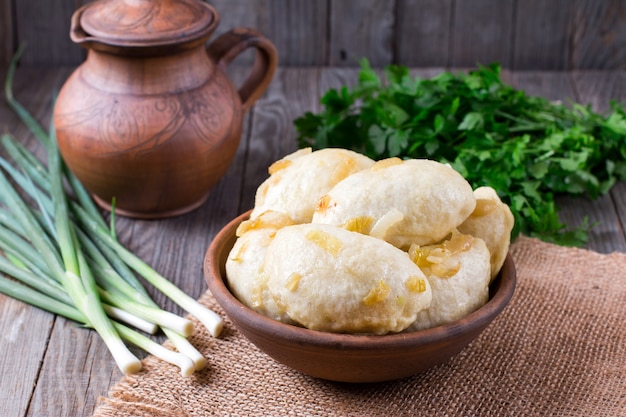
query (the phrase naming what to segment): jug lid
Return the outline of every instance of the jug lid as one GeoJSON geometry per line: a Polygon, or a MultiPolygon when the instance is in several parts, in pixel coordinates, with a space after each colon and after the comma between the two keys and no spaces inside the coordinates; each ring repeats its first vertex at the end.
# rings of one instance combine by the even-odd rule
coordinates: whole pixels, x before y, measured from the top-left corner
{"type": "Polygon", "coordinates": [[[86,4],[80,11],[78,18],[81,29],[89,36],[101,43],[118,46],[153,46],[184,43],[209,35],[215,28],[219,22],[219,16],[213,7],[205,2],[197,0],[99,0],[86,4]]]}

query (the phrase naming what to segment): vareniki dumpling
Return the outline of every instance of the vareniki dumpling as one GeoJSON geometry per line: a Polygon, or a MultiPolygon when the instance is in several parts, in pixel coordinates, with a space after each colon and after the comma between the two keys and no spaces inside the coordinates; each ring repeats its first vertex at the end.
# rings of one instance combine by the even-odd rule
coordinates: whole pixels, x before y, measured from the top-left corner
{"type": "Polygon", "coordinates": [[[267,250],[264,267],[269,290],[276,302],[292,320],[309,329],[331,332],[383,334],[402,331],[415,321],[418,313],[429,306],[432,296],[430,286],[424,274],[409,257],[407,253],[379,239],[330,225],[318,224],[299,224],[279,229],[267,250]]]}
{"type": "Polygon", "coordinates": [[[257,189],[254,208],[251,214],[251,218],[255,218],[265,211],[271,210],[285,213],[297,223],[310,223],[318,199],[327,192],[337,183],[352,174],[372,166],[374,161],[363,155],[347,149],[329,148],[318,150],[312,153],[310,147],[295,152],[272,164],[269,169],[270,176],[257,189]]]}
{"type": "Polygon", "coordinates": [[[402,161],[396,157],[377,162],[370,168],[351,175],[336,185],[318,201],[312,222],[337,225],[382,239],[400,248],[408,248],[411,244],[426,245],[437,242],[444,238],[470,215],[475,207],[475,198],[471,186],[459,173],[449,166],[435,161],[420,159],[402,161]]]}
{"type": "Polygon", "coordinates": [[[257,218],[245,221],[239,226],[236,233],[238,237],[227,258],[225,266],[228,285],[233,294],[245,305],[257,312],[273,319],[287,323],[293,323],[282,309],[275,303],[267,288],[267,277],[263,269],[266,252],[277,230],[294,223],[286,214],[272,211],[267,211],[257,218]]]}
{"type": "Polygon", "coordinates": [[[514,217],[508,205],[502,202],[497,193],[492,187],[478,187],[474,192],[476,200],[476,208],[469,217],[457,228],[460,232],[481,238],[486,244],[491,256],[491,281],[495,278],[500,270],[504,262],[509,249],[511,232],[514,225],[514,217]]]}
{"type": "Polygon", "coordinates": [[[490,255],[486,245],[481,239],[455,232],[449,238],[438,244],[421,247],[414,245],[409,251],[409,255],[427,276],[432,289],[432,301],[430,306],[425,310],[419,313],[415,322],[407,329],[412,331],[425,329],[452,322],[465,316],[474,311],[486,303],[489,297],[490,265],[490,255]]]}

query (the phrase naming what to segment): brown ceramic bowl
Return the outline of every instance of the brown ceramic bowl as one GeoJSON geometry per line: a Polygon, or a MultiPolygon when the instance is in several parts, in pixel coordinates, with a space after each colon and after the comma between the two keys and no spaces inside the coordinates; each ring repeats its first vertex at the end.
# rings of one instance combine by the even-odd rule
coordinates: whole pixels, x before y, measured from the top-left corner
{"type": "Polygon", "coordinates": [[[376,382],[397,379],[417,374],[445,361],[456,355],[481,333],[505,307],[512,297],[516,283],[516,271],[512,258],[508,256],[500,273],[490,287],[490,299],[483,307],[463,318],[452,323],[421,331],[380,336],[340,334],[315,331],[278,322],[255,312],[238,301],[229,291],[225,278],[225,261],[236,239],[235,232],[238,225],[250,215],[248,211],[234,219],[219,232],[209,247],[204,260],[204,273],[210,291],[240,332],[258,348],[277,361],[310,376],[341,382],[376,382]]]}

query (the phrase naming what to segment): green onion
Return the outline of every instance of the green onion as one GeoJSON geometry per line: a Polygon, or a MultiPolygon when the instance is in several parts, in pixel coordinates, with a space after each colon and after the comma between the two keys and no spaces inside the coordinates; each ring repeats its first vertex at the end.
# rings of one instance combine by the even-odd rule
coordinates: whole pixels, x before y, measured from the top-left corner
{"type": "Polygon", "coordinates": [[[5,96],[8,104],[20,118],[29,128],[32,134],[33,133],[47,148],[49,140],[46,132],[22,105],[14,99],[12,88],[13,81],[15,70],[17,66],[17,62],[24,50],[24,46],[22,43],[18,48],[9,66],[5,80],[5,96]]]}
{"type": "Polygon", "coordinates": [[[119,293],[100,289],[99,292],[101,298],[115,305],[123,305],[128,312],[146,320],[158,323],[161,327],[168,328],[184,336],[190,336],[193,331],[193,323],[189,320],[169,312],[154,307],[133,302],[133,300],[119,293]]]}
{"type": "Polygon", "coordinates": [[[103,308],[106,313],[110,318],[127,324],[137,329],[149,334],[156,334],[159,329],[157,325],[149,321],[143,319],[132,314],[127,311],[117,307],[104,303],[102,303],[103,308]]]}
{"type": "Polygon", "coordinates": [[[98,225],[85,211],[78,207],[76,211],[77,216],[80,222],[100,240],[114,250],[117,255],[129,266],[162,292],[167,295],[176,303],[198,319],[209,331],[213,337],[217,337],[221,332],[223,325],[221,317],[186,294],[164,277],[157,272],[107,233],[107,230],[98,225]]]}
{"type": "MultiPolygon", "coordinates": [[[[59,239],[64,265],[60,264],[54,248],[43,237],[45,233],[28,208],[9,182],[4,173],[0,173],[0,193],[16,219],[27,233],[31,242],[42,258],[53,275],[62,285],[80,312],[86,316],[89,323],[100,334],[122,372],[129,373],[138,371],[141,367],[141,363],[128,349],[122,341],[104,312],[99,299],[94,299],[88,280],[89,276],[87,271],[80,271],[78,261],[71,245],[70,231],[65,219],[61,215],[57,223],[57,231],[61,235],[59,239]],[[80,276],[87,277],[83,283],[80,276]]],[[[57,211],[63,210],[62,204],[58,204],[57,211]]]]}
{"type": "MultiPolygon", "coordinates": [[[[88,322],[84,315],[77,309],[26,286],[17,283],[0,275],[0,292],[8,295],[23,302],[33,305],[82,324],[88,327],[88,322]]],[[[182,376],[190,376],[196,368],[192,360],[187,355],[169,350],[158,344],[146,337],[119,323],[113,323],[116,330],[124,339],[157,357],[180,368],[182,376]]]]}
{"type": "MultiPolygon", "coordinates": [[[[105,257],[87,235],[79,228],[76,232],[84,249],[96,263],[95,267],[100,282],[108,288],[104,290],[100,289],[100,294],[105,296],[108,301],[118,305],[123,305],[132,313],[147,320],[151,320],[163,327],[167,327],[185,336],[191,335],[193,328],[191,321],[160,309],[151,301],[138,281],[134,280],[130,284],[119,276],[109,280],[112,274],[118,275],[114,268],[109,264],[105,257]],[[142,299],[142,304],[132,302],[138,298],[142,299]],[[112,293],[110,289],[121,291],[123,294],[112,293]]],[[[40,206],[46,210],[51,210],[52,203],[46,196],[42,196],[35,191],[34,187],[25,187],[31,184],[12,167],[6,167],[12,174],[13,179],[20,184],[25,184],[24,188],[30,191],[29,195],[40,202],[40,206]]],[[[9,138],[3,137],[2,141],[6,148],[16,150],[15,144],[9,138]]],[[[46,180],[41,180],[43,187],[48,188],[49,184],[46,180]]],[[[100,223],[101,228],[105,223],[100,223]]]]}

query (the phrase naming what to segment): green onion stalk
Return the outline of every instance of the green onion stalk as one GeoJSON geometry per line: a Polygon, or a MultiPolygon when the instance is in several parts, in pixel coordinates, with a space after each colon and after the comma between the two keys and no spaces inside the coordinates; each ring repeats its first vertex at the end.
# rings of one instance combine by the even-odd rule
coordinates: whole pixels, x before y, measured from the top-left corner
{"type": "MultiPolygon", "coordinates": [[[[44,305],[46,310],[74,321],[89,327],[88,321],[85,317],[79,310],[52,297],[0,275],[0,292],[8,295],[18,300],[35,306],[44,305]]],[[[149,338],[120,323],[113,322],[113,325],[118,333],[126,340],[134,345],[159,358],[180,368],[183,376],[190,376],[196,368],[192,360],[183,351],[182,353],[170,350],[155,342],[149,338]]]]}
{"type": "MultiPolygon", "coordinates": [[[[80,270],[75,248],[72,243],[71,230],[66,217],[61,211],[65,210],[62,198],[58,198],[55,208],[57,216],[57,230],[62,261],[60,262],[55,248],[51,246],[48,240],[44,238],[45,232],[8,180],[4,173],[0,173],[0,192],[6,204],[15,218],[27,234],[33,247],[37,250],[55,279],[62,285],[76,307],[85,317],[90,325],[99,333],[112,354],[119,368],[125,373],[136,372],[141,369],[141,362],[124,344],[103,309],[97,294],[93,292],[92,277],[87,268],[80,270]]],[[[53,185],[52,193],[58,195],[58,189],[53,185]]]]}

